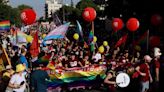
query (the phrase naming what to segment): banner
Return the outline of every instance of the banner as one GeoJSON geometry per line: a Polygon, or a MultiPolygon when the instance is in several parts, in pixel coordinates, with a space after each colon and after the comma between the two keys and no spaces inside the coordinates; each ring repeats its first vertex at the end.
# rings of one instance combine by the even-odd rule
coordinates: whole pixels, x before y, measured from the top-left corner
{"type": "Polygon", "coordinates": [[[63,84],[68,84],[68,82],[71,86],[71,83],[76,83],[77,85],[81,83],[85,84],[84,85],[90,82],[95,80],[97,76],[100,76],[101,79],[104,79],[106,76],[105,71],[106,73],[106,66],[102,65],[92,65],[92,66],[80,68],[70,68],[66,70],[58,69],[51,70],[47,70],[48,73],[50,77],[51,81],[48,81],[48,87],[57,87],[62,85],[63,84]]]}

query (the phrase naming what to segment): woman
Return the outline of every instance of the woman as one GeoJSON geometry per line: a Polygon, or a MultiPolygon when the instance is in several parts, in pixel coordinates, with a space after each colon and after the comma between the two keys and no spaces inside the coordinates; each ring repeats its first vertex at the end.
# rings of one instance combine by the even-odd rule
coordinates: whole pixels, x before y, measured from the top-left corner
{"type": "MultiPolygon", "coordinates": [[[[24,71],[26,68],[27,67],[22,64],[18,64],[16,67],[16,72],[11,78],[9,82],[8,87],[9,88],[13,89],[13,92],[24,92],[26,87],[26,81],[24,71]]],[[[7,89],[6,92],[8,92],[7,89]]]]}

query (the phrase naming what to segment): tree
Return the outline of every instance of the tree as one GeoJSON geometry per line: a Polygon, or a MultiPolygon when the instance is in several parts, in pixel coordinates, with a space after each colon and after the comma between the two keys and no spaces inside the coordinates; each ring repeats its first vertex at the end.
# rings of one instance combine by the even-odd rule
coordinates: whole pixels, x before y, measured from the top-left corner
{"type": "Polygon", "coordinates": [[[11,24],[15,24],[16,26],[20,26],[21,24],[20,14],[22,10],[28,8],[33,8],[31,6],[25,5],[20,5],[16,8],[12,8],[12,7],[5,4],[7,3],[3,1],[5,0],[0,0],[0,21],[6,20],[10,20],[11,24]]]}
{"type": "Polygon", "coordinates": [[[12,8],[12,7],[9,6],[1,3],[0,6],[0,21],[5,20],[9,20],[10,16],[10,12],[12,8]]]}
{"type": "Polygon", "coordinates": [[[91,0],[81,0],[76,6],[81,12],[87,7],[92,7],[97,11],[99,11],[99,9],[95,3],[91,0]]]}
{"type": "Polygon", "coordinates": [[[19,5],[18,8],[21,12],[23,10],[26,9],[32,9],[32,7],[28,5],[22,4],[23,5],[19,5]]]}

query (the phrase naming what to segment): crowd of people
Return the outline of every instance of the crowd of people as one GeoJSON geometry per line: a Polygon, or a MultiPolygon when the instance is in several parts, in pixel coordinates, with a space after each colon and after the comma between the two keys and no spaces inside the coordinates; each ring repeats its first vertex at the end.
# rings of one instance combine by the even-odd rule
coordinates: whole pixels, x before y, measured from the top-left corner
{"type": "MultiPolygon", "coordinates": [[[[46,80],[50,79],[46,71],[41,70],[42,68],[47,66],[51,64],[56,68],[64,69],[66,70],[70,68],[79,67],[85,67],[96,64],[100,64],[106,65],[107,68],[106,77],[102,83],[106,87],[107,85],[108,92],[114,92],[118,91],[122,92],[126,90],[126,92],[146,92],[150,91],[153,92],[157,92],[159,85],[157,85],[159,81],[160,58],[161,53],[159,48],[154,48],[154,56],[150,53],[148,54],[138,51],[134,50],[132,51],[128,49],[124,49],[119,47],[113,49],[108,46],[105,47],[105,51],[101,54],[96,46],[93,52],[90,51],[90,46],[85,43],[86,42],[81,43],[76,41],[72,41],[67,38],[53,40],[52,43],[46,45],[40,44],[39,51],[39,55],[36,57],[32,57],[29,51],[29,45],[13,46],[9,36],[12,33],[8,32],[4,32],[6,33],[1,33],[1,45],[5,48],[9,58],[11,62],[11,65],[6,65],[4,70],[1,71],[0,82],[0,92],[24,92],[26,88],[26,84],[30,84],[35,92],[46,92],[47,87],[46,80]],[[117,87],[117,83],[116,83],[115,79],[117,75],[120,71],[125,72],[130,76],[131,80],[130,85],[126,88],[121,88],[117,87]],[[49,57],[49,62],[38,63],[38,59],[44,56],[49,57]],[[28,74],[31,74],[30,78],[28,80],[28,74]]],[[[39,39],[42,40],[42,34],[39,30],[39,39]]],[[[37,32],[34,29],[33,32],[37,32]]],[[[27,30],[27,34],[29,34],[28,32],[27,30]]]]}

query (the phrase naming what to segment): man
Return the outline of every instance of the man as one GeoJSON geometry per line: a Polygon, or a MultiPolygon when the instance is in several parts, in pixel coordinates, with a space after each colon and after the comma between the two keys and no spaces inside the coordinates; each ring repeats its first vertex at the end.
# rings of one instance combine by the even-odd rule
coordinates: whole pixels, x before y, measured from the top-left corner
{"type": "Polygon", "coordinates": [[[150,67],[151,73],[153,80],[152,92],[159,92],[159,76],[160,64],[160,60],[159,62],[160,56],[163,54],[161,53],[159,48],[155,47],[154,50],[154,59],[150,66],[152,67],[150,67]]]}
{"type": "Polygon", "coordinates": [[[23,49],[21,49],[21,54],[19,60],[21,62],[17,62],[20,63],[26,66],[26,69],[28,69],[28,64],[27,60],[25,56],[26,55],[26,51],[23,49]]]}
{"type": "Polygon", "coordinates": [[[41,70],[43,66],[42,64],[39,64],[39,66],[35,68],[34,72],[32,72],[31,77],[31,82],[32,90],[35,92],[47,92],[47,85],[46,80],[49,79],[48,73],[46,71],[42,70],[41,70]]]}
{"type": "Polygon", "coordinates": [[[151,83],[153,81],[150,73],[149,67],[149,63],[150,63],[152,59],[149,55],[145,55],[144,58],[144,63],[137,67],[136,68],[137,73],[138,72],[141,77],[141,87],[142,87],[140,91],[141,92],[147,92],[149,89],[149,79],[151,83]]]}
{"type": "Polygon", "coordinates": [[[83,67],[82,63],[79,61],[75,55],[76,54],[72,54],[71,57],[67,62],[68,64],[67,63],[66,68],[70,68],[79,67],[83,67]]]}

